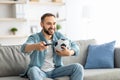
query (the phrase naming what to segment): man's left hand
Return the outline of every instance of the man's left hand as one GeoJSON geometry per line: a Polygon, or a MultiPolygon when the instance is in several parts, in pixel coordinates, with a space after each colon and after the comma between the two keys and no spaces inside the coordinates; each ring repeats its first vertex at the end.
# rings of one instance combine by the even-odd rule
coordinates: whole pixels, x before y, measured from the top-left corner
{"type": "Polygon", "coordinates": [[[62,46],[63,50],[59,51],[60,50],[56,50],[57,54],[61,56],[70,56],[74,54],[74,51],[67,48],[68,47],[62,46]]]}

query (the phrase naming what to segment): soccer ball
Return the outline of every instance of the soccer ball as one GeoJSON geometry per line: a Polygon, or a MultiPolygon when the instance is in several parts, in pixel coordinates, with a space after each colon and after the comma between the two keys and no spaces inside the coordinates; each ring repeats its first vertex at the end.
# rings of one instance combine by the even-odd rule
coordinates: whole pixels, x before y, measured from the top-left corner
{"type": "Polygon", "coordinates": [[[68,40],[64,39],[59,39],[56,43],[55,41],[55,45],[53,46],[55,46],[55,50],[59,50],[59,51],[63,50],[62,46],[64,46],[68,48],[69,49],[70,49],[70,45],[68,40]]]}

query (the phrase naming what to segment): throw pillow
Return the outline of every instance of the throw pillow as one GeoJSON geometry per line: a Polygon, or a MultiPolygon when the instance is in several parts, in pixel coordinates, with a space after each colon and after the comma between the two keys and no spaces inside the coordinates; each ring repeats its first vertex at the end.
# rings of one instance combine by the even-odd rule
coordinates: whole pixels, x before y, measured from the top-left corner
{"type": "Polygon", "coordinates": [[[113,42],[106,43],[99,45],[89,45],[88,48],[88,53],[87,60],[85,66],[86,69],[103,68],[113,68],[114,66],[114,51],[115,41],[111,41],[113,42]]]}

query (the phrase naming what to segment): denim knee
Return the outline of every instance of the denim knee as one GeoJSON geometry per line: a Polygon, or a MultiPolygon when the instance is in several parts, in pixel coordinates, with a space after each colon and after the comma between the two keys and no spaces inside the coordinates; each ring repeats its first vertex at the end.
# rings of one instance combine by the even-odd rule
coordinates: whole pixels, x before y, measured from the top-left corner
{"type": "Polygon", "coordinates": [[[28,71],[28,75],[31,74],[37,73],[36,72],[40,69],[38,67],[35,66],[31,67],[28,71]]]}
{"type": "Polygon", "coordinates": [[[83,66],[81,64],[77,63],[73,64],[75,70],[78,70],[83,71],[83,66]]]}
{"type": "Polygon", "coordinates": [[[73,73],[71,77],[71,80],[83,80],[84,70],[83,71],[83,66],[81,64],[77,63],[76,63],[74,64],[73,65],[73,73]]]}
{"type": "Polygon", "coordinates": [[[48,76],[42,71],[41,71],[39,67],[35,66],[34,66],[29,69],[27,74],[30,78],[34,78],[36,80],[40,80],[38,79],[42,80],[40,79],[44,78],[48,76]]]}

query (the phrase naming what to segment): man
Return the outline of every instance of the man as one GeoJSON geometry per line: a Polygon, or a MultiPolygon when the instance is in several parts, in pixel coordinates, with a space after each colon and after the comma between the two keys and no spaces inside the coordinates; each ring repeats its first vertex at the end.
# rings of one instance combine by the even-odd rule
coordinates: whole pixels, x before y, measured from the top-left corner
{"type": "Polygon", "coordinates": [[[79,49],[77,45],[69,40],[71,45],[71,49],[70,50],[63,46],[62,45],[63,50],[62,51],[56,50],[54,48],[54,44],[57,40],[62,39],[68,39],[65,36],[60,33],[56,31],[56,19],[54,15],[50,13],[46,13],[41,17],[41,21],[40,26],[41,24],[42,29],[40,33],[32,34],[34,35],[29,36],[28,40],[23,44],[21,49],[25,54],[29,54],[31,60],[28,69],[27,68],[26,73],[29,79],[32,80],[42,80],[47,77],[53,79],[58,77],[69,76],[70,78],[70,80],[83,80],[83,67],[79,64],[77,63],[66,66],[63,66],[62,59],[61,57],[64,56],[73,56],[78,54],[79,53],[79,49]],[[47,45],[47,43],[52,43],[52,45],[47,45]]]}

